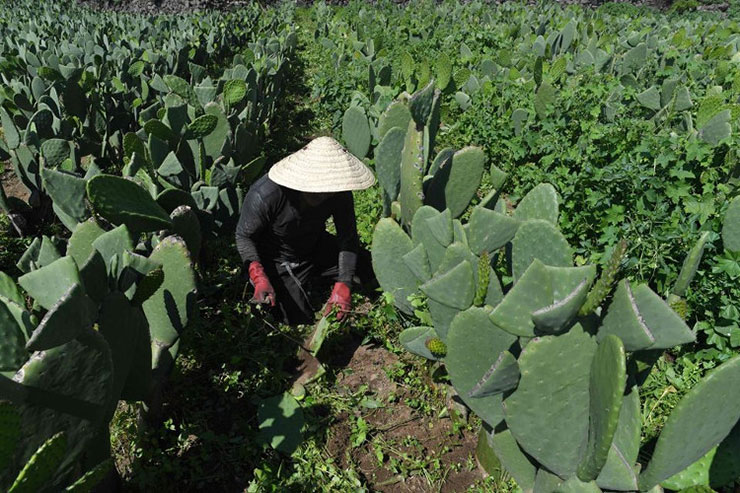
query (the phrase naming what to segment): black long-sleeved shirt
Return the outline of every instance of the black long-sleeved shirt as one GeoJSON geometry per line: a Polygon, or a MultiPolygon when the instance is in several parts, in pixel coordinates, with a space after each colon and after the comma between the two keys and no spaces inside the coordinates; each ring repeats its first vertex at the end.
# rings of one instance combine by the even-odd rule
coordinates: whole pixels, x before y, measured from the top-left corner
{"type": "Polygon", "coordinates": [[[243,203],[236,231],[236,245],[243,262],[247,264],[253,261],[268,262],[292,262],[309,261],[315,256],[321,235],[325,232],[327,219],[332,216],[336,228],[339,251],[337,280],[350,284],[355,271],[357,254],[359,244],[352,192],[339,192],[315,207],[306,206],[300,199],[300,192],[278,185],[265,175],[252,185],[243,203]]]}

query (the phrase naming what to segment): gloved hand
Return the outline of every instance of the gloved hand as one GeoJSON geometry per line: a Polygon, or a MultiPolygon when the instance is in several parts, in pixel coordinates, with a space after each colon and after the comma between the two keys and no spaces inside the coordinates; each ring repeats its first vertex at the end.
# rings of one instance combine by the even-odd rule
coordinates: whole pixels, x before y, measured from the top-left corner
{"type": "Polygon", "coordinates": [[[346,284],[342,282],[336,282],[325,308],[324,315],[325,316],[329,314],[335,306],[339,308],[337,315],[337,320],[342,320],[346,314],[351,310],[351,296],[350,287],[346,284]]]}
{"type": "Polygon", "coordinates": [[[249,266],[249,276],[255,290],[253,297],[253,301],[260,303],[268,303],[274,308],[276,304],[275,297],[275,291],[268,278],[261,263],[257,261],[252,261],[249,266]]]}

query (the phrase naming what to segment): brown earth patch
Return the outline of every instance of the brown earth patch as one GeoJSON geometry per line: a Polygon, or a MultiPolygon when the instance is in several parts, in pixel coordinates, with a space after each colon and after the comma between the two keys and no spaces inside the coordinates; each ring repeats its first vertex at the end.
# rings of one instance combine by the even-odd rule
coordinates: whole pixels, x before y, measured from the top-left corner
{"type": "Polygon", "coordinates": [[[22,183],[12,170],[6,170],[0,177],[0,181],[7,197],[15,197],[27,203],[30,193],[26,187],[22,183]]]}
{"type": "Polygon", "coordinates": [[[394,383],[385,370],[393,367],[399,360],[397,356],[383,348],[364,345],[357,348],[344,371],[337,376],[336,385],[340,393],[355,393],[366,385],[365,395],[372,406],[358,406],[354,411],[340,414],[330,429],[326,449],[341,467],[353,467],[364,479],[371,491],[386,492],[449,492],[462,491],[484,476],[475,465],[476,434],[466,430],[455,431],[452,420],[448,417],[440,418],[425,416],[405,402],[412,395],[409,390],[394,383]],[[360,417],[368,424],[367,438],[356,447],[353,443],[353,428],[360,417]]]}

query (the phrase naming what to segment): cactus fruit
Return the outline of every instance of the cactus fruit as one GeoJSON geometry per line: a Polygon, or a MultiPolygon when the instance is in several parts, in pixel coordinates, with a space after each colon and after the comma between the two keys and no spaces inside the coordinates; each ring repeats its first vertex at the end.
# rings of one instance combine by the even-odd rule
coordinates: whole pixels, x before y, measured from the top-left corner
{"type": "Polygon", "coordinates": [[[447,354],[447,349],[445,343],[438,337],[426,339],[425,345],[432,355],[437,358],[442,358],[447,354]]]}
{"type": "Polygon", "coordinates": [[[690,314],[690,310],[689,306],[687,302],[684,298],[677,297],[669,298],[669,305],[672,310],[684,321],[688,320],[690,314]]]}
{"type": "Polygon", "coordinates": [[[589,314],[599,307],[611,290],[620,267],[621,262],[627,248],[627,240],[621,239],[615,247],[606,265],[602,271],[601,275],[590,291],[586,300],[579,312],[579,315],[584,316],[589,314]]]}

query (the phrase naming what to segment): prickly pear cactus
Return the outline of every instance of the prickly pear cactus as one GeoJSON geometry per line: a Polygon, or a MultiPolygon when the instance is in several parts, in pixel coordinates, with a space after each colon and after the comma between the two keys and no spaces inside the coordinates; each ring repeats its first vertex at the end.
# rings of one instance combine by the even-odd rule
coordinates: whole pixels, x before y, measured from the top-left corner
{"type": "MultiPolygon", "coordinates": [[[[646,285],[623,280],[613,287],[627,244],[619,241],[592,289],[598,269],[591,265],[573,266],[573,252],[558,227],[558,198],[553,187],[541,184],[524,197],[512,214],[479,206],[473,209],[469,222],[458,229],[450,211],[441,213],[428,206],[419,207],[411,224],[411,238],[395,225],[396,241],[405,246],[393,258],[402,260],[379,276],[384,290],[422,295],[434,325],[408,328],[401,333],[400,342],[412,353],[444,362],[457,395],[484,421],[489,447],[524,491],[652,491],[660,485],[708,485],[707,454],[718,454],[718,450],[733,450],[738,441],[732,429],[740,429],[740,356],[723,363],[687,394],[671,414],[652,454],[640,452],[641,418],[636,366],[629,362],[647,350],[664,349],[693,342],[695,336],[674,308],[646,285]],[[513,281],[505,295],[490,263],[505,260],[513,281]],[[446,353],[438,352],[437,340],[445,345],[446,353]],[[393,278],[404,266],[411,272],[393,278]],[[728,393],[725,401],[718,393],[728,393]],[[496,255],[505,248],[506,256],[496,255]]],[[[706,237],[702,237],[688,256],[672,296],[680,300],[698,267],[706,237]]],[[[726,451],[716,462],[715,470],[737,470],[726,451]]],[[[376,271],[391,251],[373,246],[376,271]]],[[[390,219],[384,219],[376,234],[379,241],[390,219]]]]}

